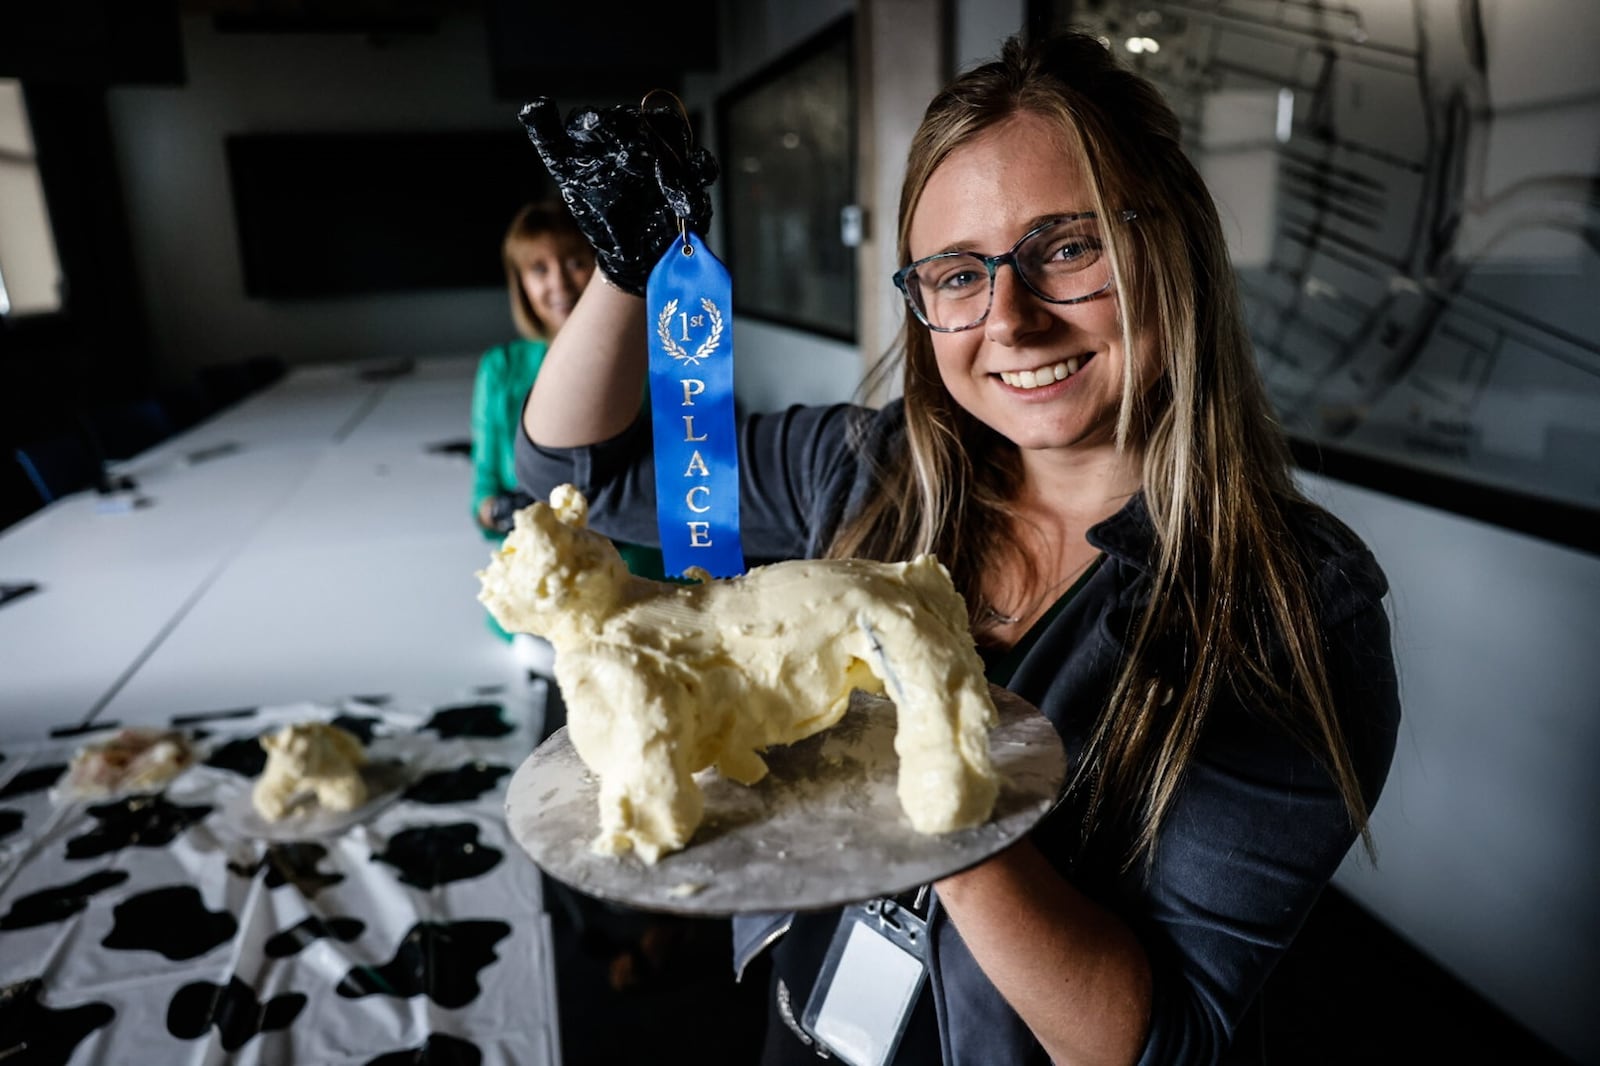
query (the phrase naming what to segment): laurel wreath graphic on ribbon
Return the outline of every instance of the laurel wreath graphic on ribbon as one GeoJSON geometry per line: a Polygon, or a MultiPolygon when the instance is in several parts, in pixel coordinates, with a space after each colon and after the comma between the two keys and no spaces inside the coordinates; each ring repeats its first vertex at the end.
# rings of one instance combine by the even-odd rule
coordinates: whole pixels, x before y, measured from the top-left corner
{"type": "Polygon", "coordinates": [[[724,325],[722,316],[714,302],[707,298],[701,298],[701,305],[710,319],[711,331],[691,355],[673,338],[669,327],[673,316],[677,313],[679,301],[675,298],[668,301],[658,318],[657,335],[667,353],[673,358],[689,365],[696,365],[719,347],[724,325]]]}

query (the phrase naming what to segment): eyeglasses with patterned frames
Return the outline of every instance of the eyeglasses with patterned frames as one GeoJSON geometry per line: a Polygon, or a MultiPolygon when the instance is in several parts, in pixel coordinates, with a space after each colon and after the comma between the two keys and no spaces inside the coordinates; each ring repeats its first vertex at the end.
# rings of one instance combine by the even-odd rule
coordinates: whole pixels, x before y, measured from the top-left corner
{"type": "MultiPolygon", "coordinates": [[[[999,267],[1009,262],[1026,288],[1041,300],[1055,304],[1072,304],[1090,299],[1110,290],[1113,282],[1100,222],[1095,212],[1082,212],[1056,217],[1027,232],[1009,251],[991,257],[969,252],[944,252],[918,260],[897,271],[892,278],[920,322],[936,332],[957,332],[976,327],[986,319],[992,306],[995,280],[999,267]]],[[[1115,217],[1124,224],[1138,218],[1136,210],[1117,211],[1115,217]]]]}

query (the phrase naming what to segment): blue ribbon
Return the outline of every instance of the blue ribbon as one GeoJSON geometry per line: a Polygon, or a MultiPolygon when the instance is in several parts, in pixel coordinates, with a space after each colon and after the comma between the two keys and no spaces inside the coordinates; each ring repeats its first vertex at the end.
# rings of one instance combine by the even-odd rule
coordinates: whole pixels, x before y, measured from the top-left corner
{"type": "Polygon", "coordinates": [[[646,292],[650,357],[649,386],[654,438],[658,522],[666,574],[678,576],[691,566],[701,567],[715,577],[732,577],[745,571],[739,532],[739,474],[734,410],[731,281],[727,270],[695,234],[673,240],[649,276],[646,292]]]}

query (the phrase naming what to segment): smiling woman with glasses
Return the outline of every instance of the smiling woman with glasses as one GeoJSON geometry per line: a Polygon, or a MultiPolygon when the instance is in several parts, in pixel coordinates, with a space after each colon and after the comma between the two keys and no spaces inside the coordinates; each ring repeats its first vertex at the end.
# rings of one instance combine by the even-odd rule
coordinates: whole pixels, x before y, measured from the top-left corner
{"type": "MultiPolygon", "coordinates": [[[[1073,763],[1062,800],[1025,841],[932,886],[919,959],[863,951],[878,967],[829,958],[836,934],[863,928],[838,911],[735,917],[735,967],[771,951],[765,1065],[815,1063],[830,1039],[808,1021],[834,990],[884,988],[913,969],[905,1010],[860,1011],[895,1066],[986,1066],[993,1063],[1156,1064],[1219,1063],[1252,1000],[1352,844],[1363,837],[1392,759],[1399,709],[1382,570],[1355,534],[1300,494],[1252,356],[1218,215],[1162,96],[1093,37],[1071,34],[1033,45],[1009,41],[998,59],[963,74],[931,102],[909,150],[896,232],[899,286],[909,307],[899,345],[879,363],[862,396],[888,378],[900,395],[890,403],[800,407],[739,418],[743,547],[754,555],[902,560],[933,552],[961,591],[988,676],[1039,708],[1060,734],[1073,763]]],[[[526,409],[518,475],[535,495],[572,481],[589,497],[591,525],[623,540],[655,536],[650,426],[637,417],[648,327],[642,299],[601,284],[589,288],[552,349],[526,409]]],[[[658,207],[637,235],[663,231],[674,215],[629,162],[650,143],[620,137],[617,159],[582,167],[582,194],[613,212],[590,238],[616,244],[642,201],[658,207]]],[[[910,898],[876,902],[876,914],[906,914],[910,898]]],[[[676,192],[685,176],[670,168],[661,178],[676,192]]]]}
{"type": "MultiPolygon", "coordinates": [[[[1001,265],[1011,265],[1024,285],[1037,297],[1050,303],[1069,304],[1087,300],[1108,292],[1113,284],[1109,261],[1105,255],[1100,221],[1092,211],[1051,219],[1030,230],[1007,252],[993,256],[957,251],[939,253],[913,262],[891,276],[918,319],[932,330],[952,333],[973,328],[985,321],[992,303],[996,272],[1001,265]]],[[[1123,223],[1134,221],[1138,212],[1126,209],[1115,216],[1123,223]]]]}

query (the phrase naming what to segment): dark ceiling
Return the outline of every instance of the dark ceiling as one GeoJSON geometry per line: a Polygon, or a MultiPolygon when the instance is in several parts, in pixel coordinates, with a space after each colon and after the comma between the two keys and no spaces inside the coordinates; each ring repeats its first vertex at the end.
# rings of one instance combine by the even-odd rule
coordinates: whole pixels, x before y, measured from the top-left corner
{"type": "Polygon", "coordinates": [[[355,33],[377,38],[434,33],[445,18],[470,14],[484,20],[496,96],[524,98],[533,86],[558,82],[571,91],[595,89],[629,92],[636,87],[677,88],[684,73],[717,69],[718,0],[675,0],[670,4],[641,5],[622,11],[612,4],[539,0],[54,0],[50,3],[7,3],[0,6],[0,76],[57,84],[182,84],[184,80],[181,21],[184,16],[210,16],[218,32],[265,34],[355,33]]]}

